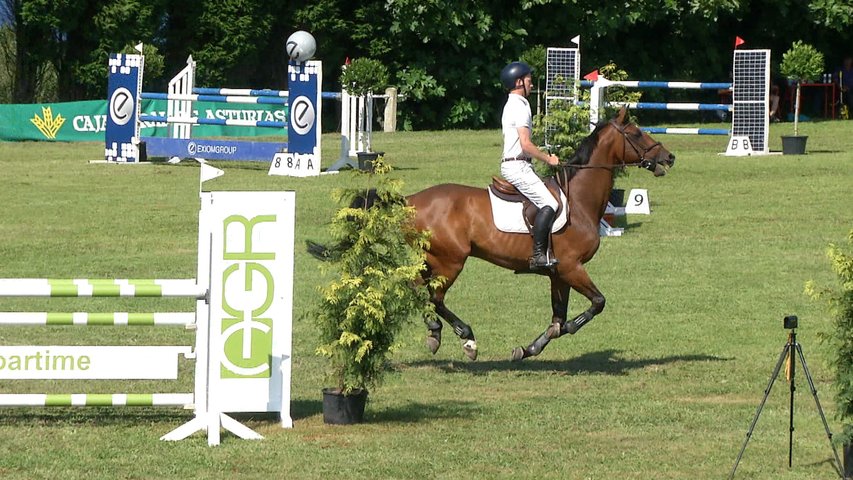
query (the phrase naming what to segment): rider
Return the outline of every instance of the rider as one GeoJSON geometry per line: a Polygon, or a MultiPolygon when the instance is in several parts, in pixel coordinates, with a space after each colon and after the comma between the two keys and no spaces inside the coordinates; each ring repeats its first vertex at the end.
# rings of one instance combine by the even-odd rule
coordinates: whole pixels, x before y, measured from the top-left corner
{"type": "Polygon", "coordinates": [[[556,200],[532,168],[532,157],[553,166],[558,165],[559,160],[556,155],[544,153],[531,141],[532,117],[528,97],[532,88],[532,69],[525,62],[512,62],[502,69],[500,76],[501,82],[509,93],[502,115],[502,130],[504,141],[501,169],[502,176],[513,185],[539,209],[533,225],[533,251],[529,261],[530,270],[550,269],[558,263],[557,259],[548,257],[548,242],[551,229],[555,220],[558,204],[556,200]]]}

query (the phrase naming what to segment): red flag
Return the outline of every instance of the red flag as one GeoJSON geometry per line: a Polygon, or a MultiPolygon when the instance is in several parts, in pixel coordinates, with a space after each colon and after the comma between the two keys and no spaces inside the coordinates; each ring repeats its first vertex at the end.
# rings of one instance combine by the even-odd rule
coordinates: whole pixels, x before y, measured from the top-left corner
{"type": "Polygon", "coordinates": [[[737,36],[736,36],[734,45],[735,47],[736,48],[741,45],[745,43],[745,42],[741,37],[737,36]]]}
{"type": "Polygon", "coordinates": [[[351,63],[350,58],[347,56],[345,60],[345,65],[350,65],[351,63]]]}
{"type": "Polygon", "coordinates": [[[599,71],[597,69],[582,77],[586,80],[593,81],[593,82],[598,80],[599,71]]]}

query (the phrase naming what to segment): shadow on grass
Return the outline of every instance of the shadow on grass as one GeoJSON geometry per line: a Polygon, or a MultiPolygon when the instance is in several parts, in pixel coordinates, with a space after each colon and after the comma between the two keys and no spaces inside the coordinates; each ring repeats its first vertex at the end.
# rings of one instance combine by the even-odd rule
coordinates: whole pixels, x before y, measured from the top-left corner
{"type": "Polygon", "coordinates": [[[189,411],[159,408],[131,407],[102,408],[94,407],[83,408],[65,407],[49,407],[49,409],[40,408],[36,410],[28,408],[12,409],[4,409],[0,415],[0,426],[16,426],[89,425],[98,426],[152,424],[164,424],[165,428],[176,427],[192,419],[194,415],[189,411]]]}
{"type": "Polygon", "coordinates": [[[386,409],[379,411],[372,410],[368,404],[366,411],[366,421],[378,423],[413,423],[426,422],[444,418],[470,418],[472,414],[481,409],[482,405],[474,402],[444,400],[439,403],[428,404],[417,402],[413,402],[402,407],[386,409]]]}
{"type": "Polygon", "coordinates": [[[620,356],[621,351],[613,349],[608,349],[595,352],[590,352],[575,358],[567,360],[539,360],[532,358],[520,362],[502,361],[487,361],[465,362],[434,360],[428,360],[406,363],[407,367],[433,367],[449,373],[465,372],[475,374],[485,374],[495,371],[539,372],[555,372],[573,374],[592,374],[627,375],[629,371],[680,362],[728,361],[729,359],[708,355],[697,354],[687,355],[675,355],[657,358],[637,359],[625,359],[620,356]]]}
{"type": "MultiPolygon", "coordinates": [[[[443,418],[468,418],[472,412],[481,407],[474,402],[458,401],[445,401],[438,404],[429,404],[414,402],[401,407],[378,410],[372,408],[368,396],[368,403],[365,412],[365,422],[370,423],[415,423],[443,418]]],[[[292,400],[291,405],[291,416],[294,421],[317,415],[322,415],[322,400],[292,400]]]]}

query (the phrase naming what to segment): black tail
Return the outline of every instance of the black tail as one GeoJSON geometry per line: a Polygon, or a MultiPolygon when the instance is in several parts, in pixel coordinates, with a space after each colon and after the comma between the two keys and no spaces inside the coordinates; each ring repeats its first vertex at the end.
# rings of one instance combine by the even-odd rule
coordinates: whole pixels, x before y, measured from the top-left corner
{"type": "MultiPolygon", "coordinates": [[[[310,240],[306,240],[306,251],[315,258],[322,261],[329,261],[341,253],[349,249],[350,245],[340,243],[335,245],[327,246],[310,240]]],[[[368,209],[383,200],[377,193],[375,189],[369,189],[364,196],[360,195],[356,195],[350,203],[349,208],[358,209],[368,209]]]]}

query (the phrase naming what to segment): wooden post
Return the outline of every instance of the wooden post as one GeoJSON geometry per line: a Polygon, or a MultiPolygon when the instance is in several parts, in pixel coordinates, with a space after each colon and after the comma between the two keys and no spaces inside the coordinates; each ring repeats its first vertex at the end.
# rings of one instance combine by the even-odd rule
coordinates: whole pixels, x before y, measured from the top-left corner
{"type": "Polygon", "coordinates": [[[397,89],[394,87],[388,87],[385,91],[386,100],[383,121],[384,132],[396,132],[397,101],[397,89]]]}

